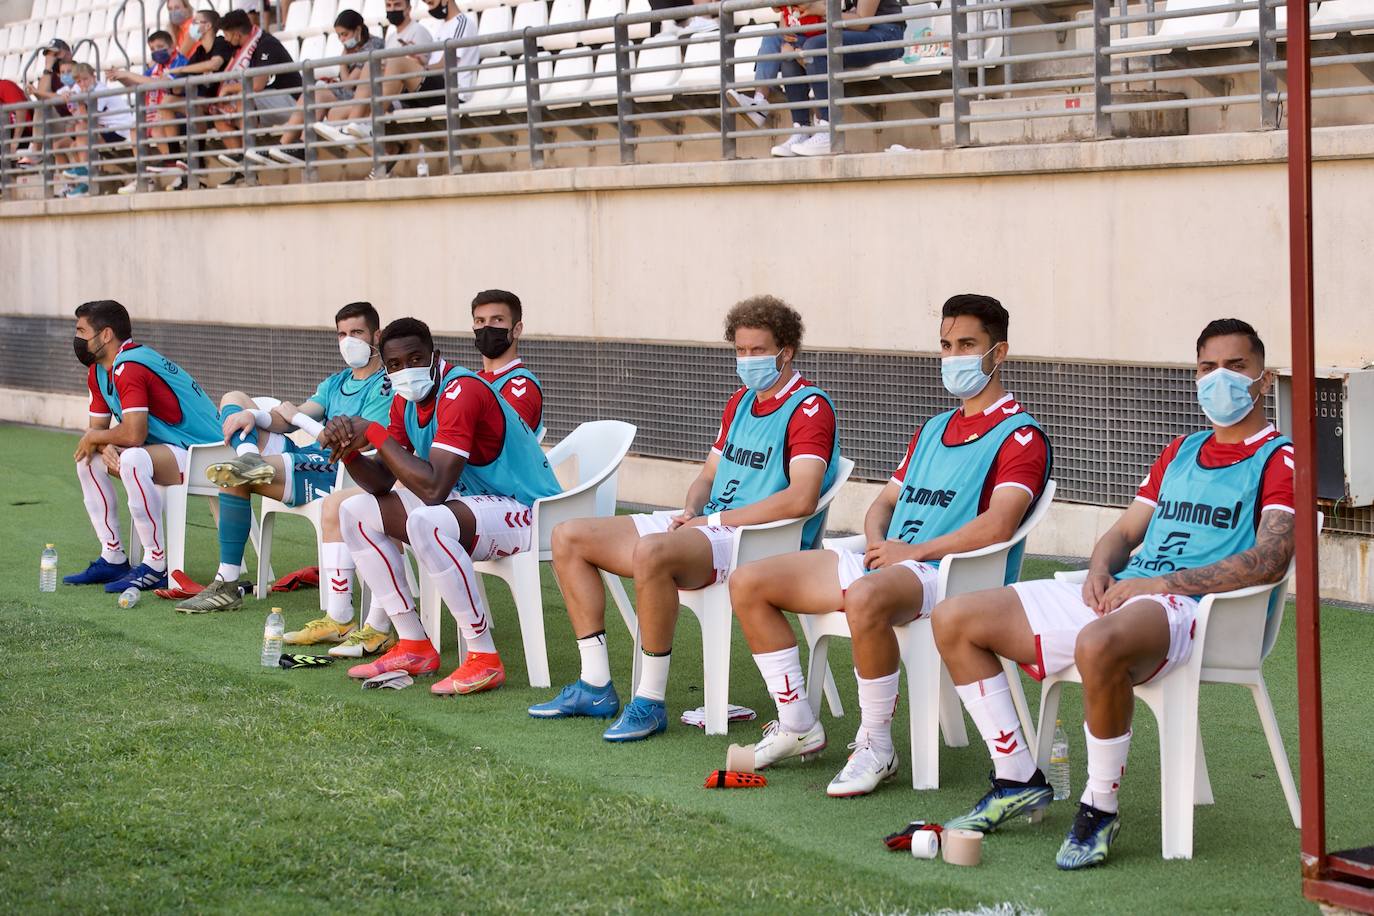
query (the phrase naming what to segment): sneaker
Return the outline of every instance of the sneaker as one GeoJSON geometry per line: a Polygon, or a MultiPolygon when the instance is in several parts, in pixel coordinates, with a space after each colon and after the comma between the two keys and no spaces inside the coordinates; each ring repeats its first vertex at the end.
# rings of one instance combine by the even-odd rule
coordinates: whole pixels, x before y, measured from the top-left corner
{"type": "Polygon", "coordinates": [[[89,564],[86,570],[82,572],[66,576],[62,580],[64,584],[75,585],[103,584],[120,580],[128,576],[131,570],[130,564],[126,561],[118,564],[111,563],[101,557],[89,564]]]}
{"type": "Polygon", "coordinates": [[[398,640],[395,646],[375,662],[353,666],[347,673],[352,678],[365,680],[390,671],[403,671],[413,677],[433,675],[439,669],[440,657],[427,638],[418,640],[398,640]]]}
{"type": "Polygon", "coordinates": [[[370,171],[366,180],[375,181],[389,179],[391,172],[391,168],[388,164],[380,163],[370,171]]]}
{"type": "Polygon", "coordinates": [[[229,582],[216,578],[199,593],[178,603],[175,608],[178,612],[186,614],[199,614],[242,609],[243,604],[243,593],[238,582],[229,582]]]}
{"type": "Polygon", "coordinates": [[[374,655],[392,648],[398,642],[393,632],[383,633],[368,625],[359,628],[355,628],[342,643],[329,649],[328,654],[335,657],[360,658],[374,655]]]}
{"type": "Polygon", "coordinates": [[[751,109],[756,109],[760,106],[767,104],[765,100],[754,94],[747,94],[735,89],[728,89],[727,94],[734,106],[745,109],[742,113],[757,127],[762,127],[766,124],[767,116],[765,112],[751,109]]]}
{"type": "Polygon", "coordinates": [[[206,471],[206,476],[209,481],[223,488],[239,486],[270,483],[274,480],[276,472],[274,467],[263,459],[260,454],[248,452],[228,461],[211,464],[206,471]]]}
{"type": "Polygon", "coordinates": [[[297,166],[305,164],[304,147],[298,143],[290,145],[274,147],[268,151],[268,155],[277,162],[288,165],[297,166]]]}
{"type": "Polygon", "coordinates": [[[221,182],[221,187],[235,186],[245,184],[247,180],[245,172],[238,171],[231,174],[228,178],[221,182]]]}
{"type": "Polygon", "coordinates": [[[1063,870],[1074,870],[1091,867],[1106,861],[1110,847],[1120,832],[1120,819],[1118,813],[1105,812],[1080,801],[1079,811],[1056,857],[1056,865],[1063,870]]]}
{"type": "Polygon", "coordinates": [[[347,147],[356,146],[357,138],[347,133],[341,128],[327,122],[319,122],[312,125],[312,130],[319,136],[330,142],[343,144],[347,147]]]}
{"type": "Polygon", "coordinates": [[[255,148],[250,148],[244,152],[244,157],[250,161],[261,166],[273,166],[274,162],[265,151],[255,148]]]}
{"type": "Polygon", "coordinates": [[[442,679],[431,687],[431,694],[439,696],[463,695],[494,690],[505,683],[505,671],[498,653],[486,653],[468,652],[462,664],[447,677],[442,679]]]}
{"type": "Polygon", "coordinates": [[[1031,814],[1047,806],[1053,798],[1053,791],[1038,768],[1027,782],[1020,782],[995,778],[995,774],[990,774],[991,788],[979,801],[969,813],[946,822],[945,829],[971,829],[987,834],[1019,816],[1031,814]]]}
{"type": "Polygon", "coordinates": [[[342,644],[351,635],[355,628],[353,623],[339,623],[326,615],[308,622],[299,630],[285,633],[283,638],[284,644],[306,646],[324,643],[342,644]]]}
{"type": "Polygon", "coordinates": [[[896,774],[898,767],[898,759],[895,751],[885,760],[867,744],[860,745],[856,743],[849,746],[853,751],[846,764],[827,786],[827,794],[831,797],[852,797],[869,794],[882,783],[896,774]]]}
{"type": "Polygon", "coordinates": [[[120,186],[117,190],[117,193],[121,195],[131,195],[138,192],[138,182],[136,179],[120,186]]]}
{"type": "Polygon", "coordinates": [[[241,167],[242,163],[242,157],[228,152],[224,152],[216,156],[217,161],[229,168],[237,169],[241,167]]]}
{"type": "Polygon", "coordinates": [[[804,762],[817,755],[827,747],[827,740],[823,726],[818,720],[807,731],[800,733],[787,730],[777,721],[768,722],[764,727],[762,739],[754,746],[755,770],[761,770],[786,759],[798,757],[804,762]]]}
{"type": "Polygon", "coordinates": [[[81,182],[66,190],[61,196],[66,199],[90,197],[90,188],[88,183],[81,182]]]}
{"type": "MultiPolygon", "coordinates": [[[[831,150],[829,133],[823,129],[821,132],[812,134],[801,142],[796,144],[792,149],[792,155],[806,157],[830,155],[831,150]]],[[[818,127],[826,127],[824,122],[819,122],[818,127]]]]}
{"type": "Polygon", "coordinates": [[[668,719],[664,702],[636,696],[625,707],[619,718],[603,734],[603,738],[607,741],[619,743],[644,739],[666,731],[668,719]]]}
{"type": "MultiPolygon", "coordinates": [[[[785,141],[772,147],[771,154],[776,157],[793,157],[797,155],[793,150],[795,146],[806,140],[809,135],[798,132],[793,132],[785,141]]],[[[794,123],[793,125],[794,130],[799,131],[802,125],[794,123]]]]}
{"type": "Polygon", "coordinates": [[[342,128],[342,132],[347,139],[366,141],[371,139],[373,135],[370,122],[349,122],[342,128]]]}
{"type": "Polygon", "coordinates": [[[678,29],[678,34],[691,34],[718,31],[720,27],[719,22],[715,17],[707,16],[694,16],[678,29]]]}
{"type": "Polygon", "coordinates": [[[109,582],[103,587],[107,593],[118,594],[131,587],[136,588],[140,591],[147,591],[167,586],[167,572],[155,570],[146,563],[142,563],[135,567],[123,578],[109,582]]]}
{"type": "Polygon", "coordinates": [[[189,181],[186,175],[181,175],[172,185],[168,187],[168,190],[173,191],[187,190],[189,187],[189,181]]]}
{"type": "Polygon", "coordinates": [[[87,166],[71,166],[62,170],[61,175],[70,178],[80,178],[87,177],[89,173],[87,166]]]}
{"type": "Polygon", "coordinates": [[[556,697],[549,701],[528,707],[528,715],[537,718],[559,718],[578,717],[609,718],[614,716],[620,711],[620,700],[611,682],[598,688],[579,679],[563,688],[556,697]]]}

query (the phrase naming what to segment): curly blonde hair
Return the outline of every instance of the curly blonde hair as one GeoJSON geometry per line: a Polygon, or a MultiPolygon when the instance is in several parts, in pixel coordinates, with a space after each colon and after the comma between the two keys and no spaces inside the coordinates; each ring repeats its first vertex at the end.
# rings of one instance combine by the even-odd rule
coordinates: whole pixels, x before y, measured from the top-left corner
{"type": "Polygon", "coordinates": [[[800,352],[804,328],[801,316],[793,307],[775,296],[764,294],[741,300],[731,308],[726,317],[724,339],[731,343],[735,342],[736,331],[740,328],[765,329],[769,331],[780,348],[791,348],[795,354],[800,352]]]}

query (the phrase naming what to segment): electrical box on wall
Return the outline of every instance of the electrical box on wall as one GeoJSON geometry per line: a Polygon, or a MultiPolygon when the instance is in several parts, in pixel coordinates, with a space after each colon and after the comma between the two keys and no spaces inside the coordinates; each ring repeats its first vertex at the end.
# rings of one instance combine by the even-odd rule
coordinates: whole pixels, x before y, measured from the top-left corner
{"type": "MultiPolygon", "coordinates": [[[[1319,499],[1354,506],[1374,505],[1374,369],[1348,369],[1318,368],[1316,382],[1317,492],[1319,499]]],[[[1283,369],[1278,381],[1278,406],[1280,429],[1286,432],[1292,431],[1292,385],[1291,370],[1283,369]]]]}

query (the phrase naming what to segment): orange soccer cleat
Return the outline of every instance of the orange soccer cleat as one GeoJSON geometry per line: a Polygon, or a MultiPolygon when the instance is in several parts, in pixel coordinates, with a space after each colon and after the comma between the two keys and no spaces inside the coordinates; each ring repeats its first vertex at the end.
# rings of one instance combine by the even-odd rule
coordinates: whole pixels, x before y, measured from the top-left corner
{"type": "Polygon", "coordinates": [[[402,671],[414,677],[432,675],[438,670],[441,658],[427,639],[419,640],[399,640],[393,648],[374,662],[353,666],[348,672],[349,677],[365,680],[390,671],[402,671]]]}
{"type": "Polygon", "coordinates": [[[505,674],[503,665],[498,654],[469,652],[460,666],[447,677],[442,679],[431,687],[431,693],[438,696],[450,696],[456,694],[468,694],[493,690],[504,684],[505,674]]]}

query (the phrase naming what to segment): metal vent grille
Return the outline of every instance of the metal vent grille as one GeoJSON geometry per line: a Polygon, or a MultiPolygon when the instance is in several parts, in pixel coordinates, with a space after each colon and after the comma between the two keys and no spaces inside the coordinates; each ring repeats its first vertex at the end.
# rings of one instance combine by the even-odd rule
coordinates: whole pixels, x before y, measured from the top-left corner
{"type": "MultiPolygon", "coordinates": [[[[1205,421],[1194,401],[1193,372],[1187,368],[1013,360],[1006,369],[1006,384],[1045,426],[1052,440],[1059,499],[1095,505],[1126,505],[1154,458],[1171,439],[1202,427],[1205,421]]],[[[700,461],[716,433],[723,404],[737,385],[732,354],[720,347],[561,339],[527,341],[521,349],[546,389],[545,422],[555,440],[588,419],[622,419],[637,425],[636,453],[652,457],[700,461]]],[[[855,479],[885,481],[895,468],[916,424],[954,404],[940,383],[938,359],[932,356],[804,350],[799,369],[829,393],[837,407],[842,451],[856,462],[855,479]]],[[[139,322],[138,338],[184,366],[214,398],[233,388],[300,400],[312,394],[319,381],[342,367],[333,333],[323,329],[284,329],[171,322],[139,322]]],[[[72,324],[67,319],[0,316],[0,386],[72,393],[85,392],[84,381],[71,351],[72,324]]],[[[1374,508],[1327,510],[1326,531],[1374,537],[1374,508]]],[[[475,368],[479,361],[469,336],[440,335],[435,341],[446,357],[475,368]]]]}

